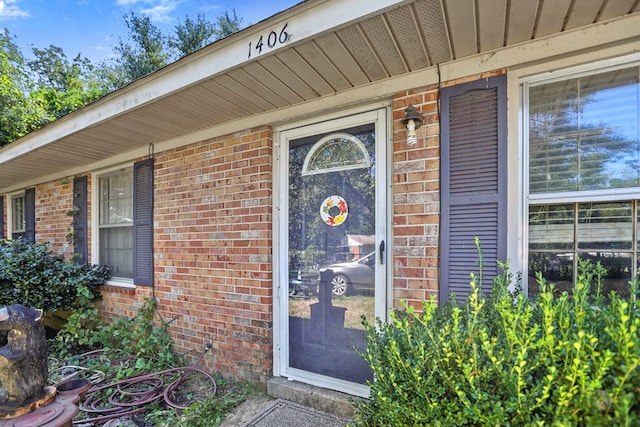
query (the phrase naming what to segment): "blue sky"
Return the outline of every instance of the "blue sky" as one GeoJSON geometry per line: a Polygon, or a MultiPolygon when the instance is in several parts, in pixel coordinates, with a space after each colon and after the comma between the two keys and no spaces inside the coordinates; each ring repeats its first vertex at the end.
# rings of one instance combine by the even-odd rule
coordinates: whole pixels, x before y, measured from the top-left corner
{"type": "Polygon", "coordinates": [[[118,38],[126,35],[123,15],[132,11],[139,15],[148,15],[154,24],[166,34],[171,34],[178,20],[183,21],[186,14],[195,19],[198,13],[204,13],[207,20],[213,20],[222,13],[234,9],[245,25],[254,24],[302,1],[303,0],[197,0],[0,0],[0,28],[7,28],[25,55],[30,57],[31,47],[45,48],[52,44],[61,47],[70,60],[79,53],[95,62],[108,58],[112,53],[112,46],[118,43],[118,38]]]}

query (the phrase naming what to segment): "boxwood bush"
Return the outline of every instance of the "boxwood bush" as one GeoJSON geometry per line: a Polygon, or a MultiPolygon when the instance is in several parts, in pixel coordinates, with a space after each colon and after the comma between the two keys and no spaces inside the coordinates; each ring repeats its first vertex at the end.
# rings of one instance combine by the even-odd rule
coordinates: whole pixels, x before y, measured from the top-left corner
{"type": "Polygon", "coordinates": [[[485,296],[480,294],[472,274],[471,279],[472,291],[465,304],[451,304],[440,307],[433,301],[426,302],[421,313],[409,307],[392,313],[390,322],[365,323],[368,346],[362,355],[373,371],[376,380],[371,383],[371,400],[356,402],[355,424],[362,426],[531,426],[586,426],[599,425],[638,426],[640,422],[640,314],[637,303],[638,279],[631,281],[631,296],[627,301],[614,294],[603,296],[600,291],[604,269],[587,261],[580,261],[576,286],[573,292],[554,296],[553,287],[538,274],[541,292],[533,301],[520,293],[509,293],[508,286],[512,278],[503,264],[504,273],[493,281],[493,292],[485,296]]]}
{"type": "Polygon", "coordinates": [[[74,310],[86,303],[100,298],[100,294],[97,288],[109,279],[109,269],[105,266],[77,264],[71,261],[65,261],[63,257],[53,253],[48,243],[31,243],[21,239],[15,240],[0,240],[0,307],[16,303],[35,308],[41,308],[46,311],[67,310],[74,310]]]}

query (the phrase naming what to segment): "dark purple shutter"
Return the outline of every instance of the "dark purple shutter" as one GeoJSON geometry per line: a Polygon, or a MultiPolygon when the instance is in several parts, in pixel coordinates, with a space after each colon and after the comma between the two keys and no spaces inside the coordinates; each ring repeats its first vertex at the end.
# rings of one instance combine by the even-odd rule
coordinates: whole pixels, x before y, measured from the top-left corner
{"type": "Polygon", "coordinates": [[[25,190],[24,214],[25,216],[25,232],[24,237],[26,241],[33,243],[35,242],[35,188],[30,188],[25,190]]]}
{"type": "Polygon", "coordinates": [[[441,301],[447,301],[450,293],[454,292],[456,300],[463,301],[469,294],[470,273],[474,272],[479,281],[480,274],[479,258],[474,241],[478,236],[483,254],[483,278],[481,286],[483,292],[490,292],[492,279],[500,272],[496,261],[506,261],[507,196],[506,83],[506,74],[442,89],[442,108],[441,219],[441,273],[440,289],[441,301]]]}
{"type": "Polygon", "coordinates": [[[4,202],[5,198],[4,196],[0,196],[0,240],[2,240],[5,238],[4,227],[4,202]]]}
{"type": "Polygon", "coordinates": [[[134,283],[138,285],[144,285],[151,286],[153,283],[153,159],[147,159],[134,164],[134,200],[133,204],[134,210],[134,225],[133,229],[134,237],[134,283]]]}
{"type": "Polygon", "coordinates": [[[86,264],[88,261],[88,233],[87,196],[87,177],[83,176],[74,178],[73,185],[73,203],[74,209],[73,226],[74,240],[73,238],[74,248],[75,262],[79,264],[86,264]]]}

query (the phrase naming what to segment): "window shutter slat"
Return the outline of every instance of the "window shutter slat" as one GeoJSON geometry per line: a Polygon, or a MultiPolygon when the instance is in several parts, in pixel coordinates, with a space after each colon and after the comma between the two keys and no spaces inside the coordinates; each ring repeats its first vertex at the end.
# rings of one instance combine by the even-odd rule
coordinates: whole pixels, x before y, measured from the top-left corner
{"type": "Polygon", "coordinates": [[[441,301],[446,301],[452,291],[458,301],[463,301],[469,293],[470,273],[474,272],[479,281],[479,259],[474,238],[479,237],[483,258],[483,282],[479,284],[483,292],[491,290],[491,281],[499,272],[497,261],[506,259],[506,75],[483,80],[446,88],[442,92],[442,111],[441,224],[441,246],[442,254],[440,282],[441,301]]]}
{"type": "Polygon", "coordinates": [[[75,262],[79,264],[86,264],[88,261],[88,234],[87,195],[87,177],[83,176],[74,178],[73,185],[73,200],[74,212],[73,227],[74,239],[73,237],[75,262]]]}
{"type": "Polygon", "coordinates": [[[134,164],[134,266],[134,284],[151,286],[153,283],[153,159],[147,159],[134,164]]]}
{"type": "Polygon", "coordinates": [[[25,232],[24,237],[26,241],[33,243],[35,242],[35,188],[30,188],[25,190],[25,204],[24,208],[25,222],[25,232]]]}

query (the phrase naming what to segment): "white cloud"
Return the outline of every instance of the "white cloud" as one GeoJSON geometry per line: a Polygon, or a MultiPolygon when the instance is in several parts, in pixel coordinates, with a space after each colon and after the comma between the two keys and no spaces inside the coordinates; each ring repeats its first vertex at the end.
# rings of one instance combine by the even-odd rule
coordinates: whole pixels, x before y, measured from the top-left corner
{"type": "Polygon", "coordinates": [[[162,1],[160,3],[148,8],[141,9],[141,13],[148,16],[154,22],[162,22],[166,23],[174,20],[174,17],[171,16],[171,12],[176,9],[176,4],[172,2],[162,1]]]}
{"type": "Polygon", "coordinates": [[[0,0],[0,20],[11,18],[22,17],[27,17],[31,15],[27,11],[20,9],[16,4],[17,0],[0,0]]]}
{"type": "Polygon", "coordinates": [[[139,8],[138,12],[149,17],[152,22],[166,23],[175,21],[175,17],[171,14],[177,9],[178,5],[186,0],[116,0],[116,5],[118,6],[131,7],[138,6],[139,8]]]}

